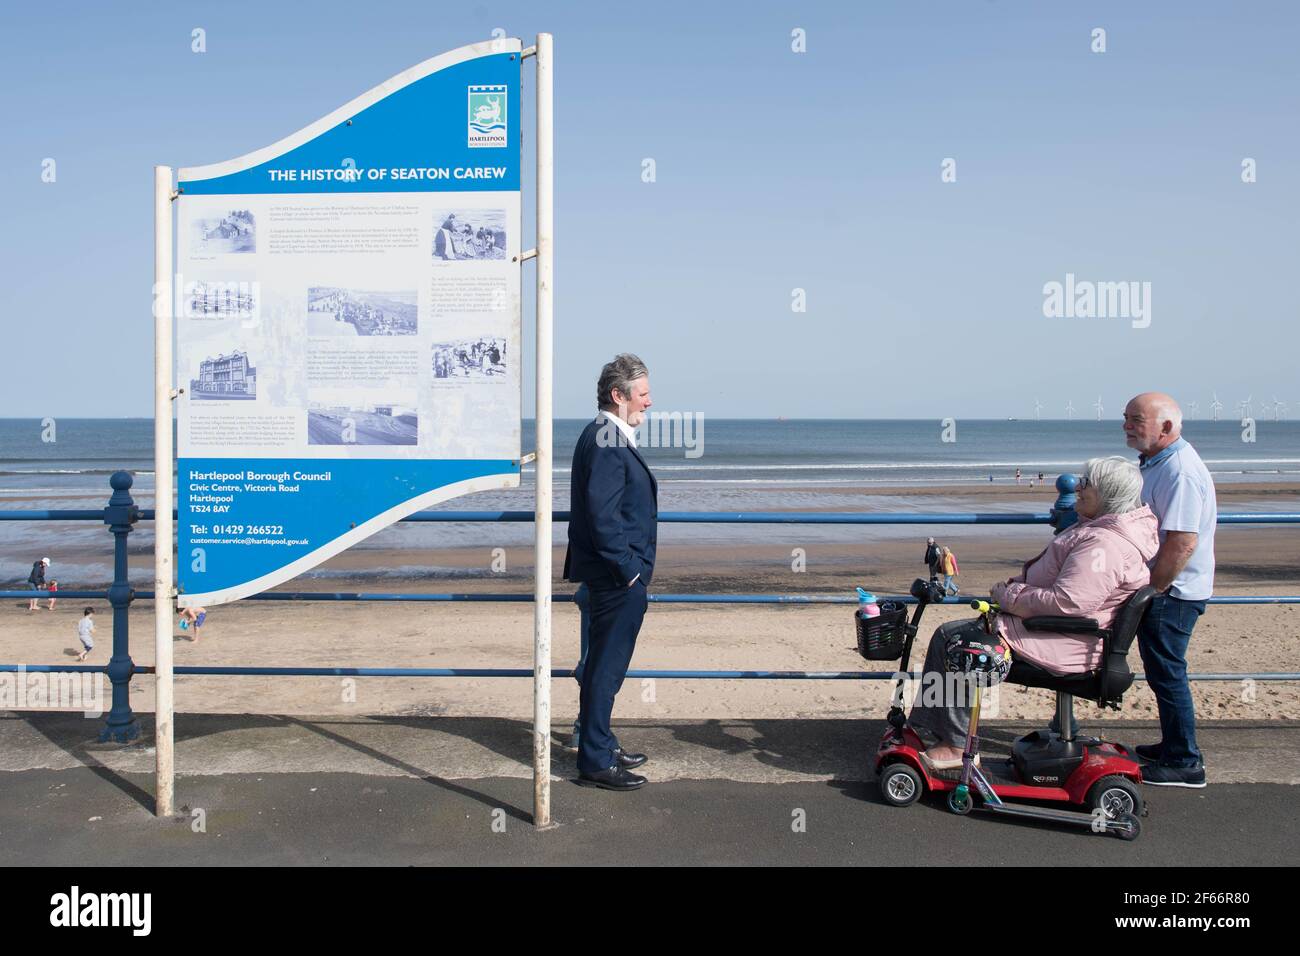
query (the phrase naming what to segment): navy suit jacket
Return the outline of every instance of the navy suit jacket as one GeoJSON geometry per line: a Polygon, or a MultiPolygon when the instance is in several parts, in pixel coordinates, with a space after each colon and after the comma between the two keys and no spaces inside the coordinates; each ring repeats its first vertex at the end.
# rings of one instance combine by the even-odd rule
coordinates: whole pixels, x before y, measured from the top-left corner
{"type": "Polygon", "coordinates": [[[639,573],[644,584],[649,587],[655,561],[657,538],[657,482],[638,450],[624,439],[617,426],[602,413],[584,428],[575,448],[571,476],[571,496],[568,544],[564,567],[564,580],[587,583],[590,587],[626,587],[639,573]],[[606,442],[603,446],[597,438],[603,431],[606,442]]]}

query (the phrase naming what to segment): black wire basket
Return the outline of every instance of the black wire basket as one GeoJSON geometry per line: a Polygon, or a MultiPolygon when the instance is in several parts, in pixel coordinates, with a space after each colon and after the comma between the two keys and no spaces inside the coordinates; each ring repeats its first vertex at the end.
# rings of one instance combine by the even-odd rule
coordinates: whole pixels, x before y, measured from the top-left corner
{"type": "Polygon", "coordinates": [[[858,652],[866,659],[879,661],[900,659],[905,645],[907,616],[906,607],[888,602],[882,604],[879,616],[867,618],[855,613],[858,652]]]}

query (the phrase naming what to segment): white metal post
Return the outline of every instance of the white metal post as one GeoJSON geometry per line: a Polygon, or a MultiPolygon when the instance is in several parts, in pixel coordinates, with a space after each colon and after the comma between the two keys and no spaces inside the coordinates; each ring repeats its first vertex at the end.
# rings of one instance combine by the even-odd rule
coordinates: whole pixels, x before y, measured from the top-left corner
{"type": "Polygon", "coordinates": [[[550,780],[552,561],[552,376],[553,216],[552,35],[540,32],[536,44],[536,132],[537,189],[536,214],[536,388],[535,615],[534,666],[534,825],[539,828],[550,825],[550,780]]]}
{"type": "Polygon", "coordinates": [[[172,815],[174,799],[172,611],[173,603],[173,415],[173,360],[172,337],[173,299],[173,271],[172,168],[165,166],[155,166],[155,254],[154,303],[155,359],[155,522],[154,568],[155,682],[156,816],[164,817],[172,815]]]}

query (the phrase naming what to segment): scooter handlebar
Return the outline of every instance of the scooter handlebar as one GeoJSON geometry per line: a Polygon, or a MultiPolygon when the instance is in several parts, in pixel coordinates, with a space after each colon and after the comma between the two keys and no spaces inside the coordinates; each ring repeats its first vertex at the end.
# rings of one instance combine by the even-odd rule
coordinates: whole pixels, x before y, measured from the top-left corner
{"type": "Polygon", "coordinates": [[[980,599],[973,599],[969,602],[971,608],[981,613],[988,613],[989,611],[998,609],[998,604],[980,599]]]}

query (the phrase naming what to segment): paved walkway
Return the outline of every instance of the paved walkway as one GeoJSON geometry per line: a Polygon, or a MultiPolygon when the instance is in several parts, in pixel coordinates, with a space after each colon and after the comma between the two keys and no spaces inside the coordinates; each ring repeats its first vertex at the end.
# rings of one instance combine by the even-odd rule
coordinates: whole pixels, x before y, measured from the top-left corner
{"type": "MultiPolygon", "coordinates": [[[[1084,831],[983,817],[955,818],[937,800],[900,810],[879,803],[866,758],[883,727],[880,721],[752,720],[618,724],[626,745],[651,753],[650,785],[635,794],[614,794],[574,786],[572,755],[555,747],[552,830],[537,833],[531,825],[530,728],[522,721],[469,718],[307,718],[264,715],[179,715],[177,719],[178,818],[159,822],[152,815],[152,754],[148,715],[144,716],[145,742],[125,747],[91,744],[100,724],[72,714],[0,714],[0,864],[452,863],[878,864],[911,863],[995,865],[1056,859],[1085,865],[1292,864],[1300,846],[1293,785],[1300,781],[1300,726],[1230,722],[1207,725],[1202,734],[1212,786],[1200,791],[1147,789],[1151,809],[1141,838],[1131,845],[1084,831]]],[[[1111,724],[1109,736],[1131,742],[1150,739],[1150,725],[1111,724]]],[[[1018,723],[986,727],[995,749],[1028,728],[1018,723]]]]}

